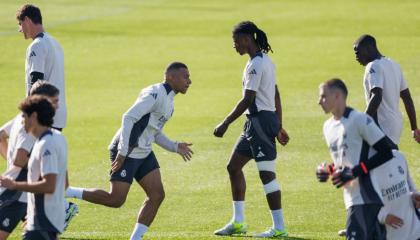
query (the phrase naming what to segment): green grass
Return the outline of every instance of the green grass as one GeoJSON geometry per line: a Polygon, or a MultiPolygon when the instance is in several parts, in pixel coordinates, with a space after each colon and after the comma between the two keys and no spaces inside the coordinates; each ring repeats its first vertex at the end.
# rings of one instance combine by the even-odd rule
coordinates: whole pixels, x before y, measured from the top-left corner
{"type": "MultiPolygon", "coordinates": [[[[242,128],[242,118],[232,125],[223,139],[217,139],[212,136],[213,127],[224,118],[241,96],[241,73],[248,58],[238,56],[232,48],[231,30],[233,25],[242,20],[251,19],[267,33],[274,51],[271,55],[277,66],[279,84],[284,110],[284,126],[292,137],[289,145],[279,150],[277,170],[282,189],[285,220],[292,239],[339,239],[335,233],[345,225],[345,212],[341,192],[328,184],[318,184],[314,175],[315,165],[330,158],[322,134],[322,124],[326,117],[318,106],[318,83],[336,75],[346,80],[350,91],[349,104],[358,109],[364,110],[362,83],[363,68],[355,60],[351,44],[360,34],[370,33],[377,37],[381,52],[401,63],[417,108],[420,112],[420,27],[420,1],[410,1],[238,1],[228,0],[198,1],[163,0],[147,1],[84,1],[80,0],[36,1],[43,13],[45,29],[60,41],[65,51],[66,89],[69,117],[68,125],[64,132],[69,144],[69,167],[71,184],[75,186],[108,188],[108,175],[109,167],[107,146],[120,123],[121,116],[134,101],[141,88],[162,80],[164,67],[172,60],[185,61],[189,66],[193,83],[187,95],[176,96],[175,114],[164,130],[173,139],[193,142],[195,154],[192,162],[184,163],[180,157],[154,148],[160,164],[167,197],[145,239],[235,239],[212,236],[212,232],[226,223],[231,218],[231,203],[229,182],[225,166],[233,145],[242,128]]],[[[5,122],[17,114],[17,105],[24,97],[24,55],[29,43],[16,30],[15,12],[24,1],[3,0],[0,4],[0,111],[0,122],[5,122]]],[[[62,239],[129,239],[138,211],[145,194],[134,184],[125,204],[121,209],[112,209],[79,201],[80,212],[63,235],[62,239]]],[[[255,165],[251,162],[244,170],[248,181],[246,215],[251,232],[263,231],[272,223],[255,165]]],[[[408,122],[406,116],[401,148],[406,153],[414,179],[419,183],[420,147],[411,140],[408,122]]],[[[19,239],[20,227],[10,239],[19,239]]],[[[2,172],[5,167],[4,160],[0,165],[2,172]]]]}

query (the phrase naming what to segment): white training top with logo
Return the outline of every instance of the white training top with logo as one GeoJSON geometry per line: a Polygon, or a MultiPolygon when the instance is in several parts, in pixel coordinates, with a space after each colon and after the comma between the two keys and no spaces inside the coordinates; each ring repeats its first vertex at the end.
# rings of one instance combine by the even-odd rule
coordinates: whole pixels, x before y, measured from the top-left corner
{"type": "MultiPolygon", "coordinates": [[[[276,69],[274,64],[268,55],[260,52],[246,63],[247,64],[243,72],[243,94],[245,94],[245,90],[251,90],[256,92],[255,103],[257,109],[254,109],[258,112],[262,110],[271,111],[275,111],[275,96],[276,74],[276,69]]],[[[249,109],[244,113],[249,114],[249,109]]]]}
{"type": "MultiPolygon", "coordinates": [[[[8,142],[7,155],[7,169],[3,176],[16,180],[16,179],[20,174],[23,168],[18,167],[13,164],[18,150],[22,149],[30,153],[35,142],[35,138],[31,135],[27,133],[24,128],[22,121],[22,115],[20,114],[0,128],[9,136],[8,142]]],[[[27,194],[23,193],[18,200],[21,202],[27,202],[27,194]]],[[[0,196],[5,190],[6,188],[0,187],[0,196]]]]}
{"type": "Polygon", "coordinates": [[[420,215],[416,211],[413,204],[410,192],[415,192],[415,186],[410,176],[406,160],[403,154],[399,151],[393,150],[394,158],[371,171],[372,179],[379,183],[380,190],[383,200],[384,205],[381,209],[378,215],[378,221],[385,225],[385,220],[388,214],[394,215],[402,219],[403,223],[402,227],[396,229],[386,224],[387,239],[393,239],[416,240],[420,238],[420,215]]]}
{"type": "Polygon", "coordinates": [[[64,59],[63,51],[57,40],[45,32],[38,35],[28,47],[26,53],[26,62],[25,66],[26,80],[26,94],[28,97],[31,86],[31,79],[30,74],[33,72],[39,72],[44,74],[44,79],[59,89],[59,106],[55,114],[53,126],[57,128],[64,128],[66,125],[67,113],[65,91],[64,59]]]}
{"type": "Polygon", "coordinates": [[[167,83],[158,83],[150,86],[142,90],[134,105],[123,115],[122,125],[115,135],[109,147],[109,150],[115,150],[116,146],[118,151],[121,155],[133,158],[140,159],[147,157],[152,150],[152,143],[155,142],[166,149],[173,152],[177,151],[177,143],[170,140],[163,134],[162,130],[165,124],[172,116],[174,109],[174,104],[173,102],[175,93],[167,83]]]}
{"type": "Polygon", "coordinates": [[[382,101],[377,112],[378,122],[381,128],[384,132],[395,144],[399,144],[403,124],[402,115],[399,109],[400,92],[404,90],[408,87],[399,65],[388,57],[383,57],[367,64],[364,75],[364,85],[366,102],[368,105],[370,98],[370,92],[372,89],[377,87],[382,89],[382,101]]]}
{"type": "MultiPolygon", "coordinates": [[[[332,117],[324,123],[323,132],[333,161],[336,168],[343,166],[351,168],[359,164],[361,155],[363,154],[362,149],[363,141],[366,141],[371,147],[382,138],[385,136],[384,134],[375,123],[371,117],[366,114],[357,111],[350,108],[346,108],[344,115],[341,119],[336,120],[332,117]]],[[[360,189],[366,186],[360,182],[358,177],[344,186],[344,200],[346,209],[354,205],[358,205],[368,203],[367,197],[372,197],[370,196],[363,196],[360,189]]],[[[373,183],[372,183],[376,191],[379,188],[373,183]]],[[[373,194],[376,192],[367,191],[373,194]]]]}
{"type": "Polygon", "coordinates": [[[59,131],[53,130],[45,133],[36,141],[29,161],[28,172],[28,183],[39,181],[41,177],[51,174],[57,175],[55,189],[53,193],[38,194],[28,193],[28,200],[27,223],[26,229],[29,231],[34,230],[40,230],[58,232],[62,232],[64,228],[65,212],[64,200],[67,165],[67,143],[63,135],[59,131]]]}

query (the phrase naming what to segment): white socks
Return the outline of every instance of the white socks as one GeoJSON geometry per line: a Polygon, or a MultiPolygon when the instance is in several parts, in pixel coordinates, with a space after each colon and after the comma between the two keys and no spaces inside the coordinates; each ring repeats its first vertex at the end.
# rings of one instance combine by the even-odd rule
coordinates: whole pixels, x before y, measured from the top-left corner
{"type": "Polygon", "coordinates": [[[285,227],[284,226],[283,214],[282,209],[277,209],[279,210],[271,210],[271,212],[273,223],[273,228],[277,230],[284,230],[285,227]]]}
{"type": "Polygon", "coordinates": [[[245,220],[244,213],[244,209],[245,201],[233,201],[233,218],[232,220],[237,223],[243,223],[245,220]]]}
{"type": "Polygon", "coordinates": [[[140,223],[136,223],[135,227],[130,238],[130,240],[141,240],[142,238],[142,237],[148,229],[148,226],[145,225],[140,223]]]}
{"type": "Polygon", "coordinates": [[[66,197],[71,198],[84,199],[82,198],[83,194],[83,190],[84,190],[83,188],[73,187],[69,186],[66,191],[66,197]]]}

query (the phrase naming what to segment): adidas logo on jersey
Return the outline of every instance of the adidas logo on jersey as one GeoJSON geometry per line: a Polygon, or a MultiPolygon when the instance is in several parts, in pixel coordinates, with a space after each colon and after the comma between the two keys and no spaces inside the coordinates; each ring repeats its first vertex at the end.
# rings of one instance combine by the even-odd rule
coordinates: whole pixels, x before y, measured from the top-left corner
{"type": "Polygon", "coordinates": [[[255,69],[251,70],[248,74],[250,75],[255,74],[256,76],[257,73],[255,69]]]}
{"type": "Polygon", "coordinates": [[[43,157],[45,157],[51,155],[50,151],[48,149],[44,152],[43,157]]]}
{"type": "Polygon", "coordinates": [[[37,56],[36,55],[34,51],[33,51],[31,52],[29,57],[37,56]]]}
{"type": "Polygon", "coordinates": [[[257,155],[256,157],[259,158],[263,157],[266,155],[260,150],[257,155]]]}
{"type": "Polygon", "coordinates": [[[371,74],[375,73],[375,71],[372,67],[369,71],[370,75],[371,74]]]}

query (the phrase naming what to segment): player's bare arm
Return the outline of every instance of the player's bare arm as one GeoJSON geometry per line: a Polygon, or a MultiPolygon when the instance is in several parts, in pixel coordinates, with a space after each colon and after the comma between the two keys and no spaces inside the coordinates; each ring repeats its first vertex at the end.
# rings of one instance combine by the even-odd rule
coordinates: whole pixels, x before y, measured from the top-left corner
{"type": "Polygon", "coordinates": [[[417,126],[416,114],[415,107],[409,90],[408,88],[400,92],[400,96],[403,101],[407,114],[409,119],[413,137],[419,144],[420,142],[420,131],[417,126]]]}
{"type": "Polygon", "coordinates": [[[214,131],[214,135],[217,137],[223,137],[224,134],[227,130],[229,125],[233,122],[246,111],[246,109],[250,107],[255,98],[256,94],[256,92],[251,90],[245,90],[245,94],[243,98],[238,102],[236,106],[230,114],[226,117],[224,121],[217,125],[214,131]]]}
{"type": "Polygon", "coordinates": [[[111,168],[112,172],[115,172],[119,170],[123,164],[125,160],[125,156],[124,156],[119,153],[118,153],[115,159],[112,163],[112,167],[111,168]]]}
{"type": "Polygon", "coordinates": [[[0,186],[4,187],[8,189],[34,193],[47,193],[51,194],[54,193],[57,180],[57,175],[55,174],[48,174],[44,176],[39,181],[30,183],[28,182],[19,181],[15,181],[9,178],[1,177],[0,178],[0,186]]]}
{"type": "Polygon", "coordinates": [[[7,155],[8,141],[8,137],[7,133],[3,130],[1,130],[0,133],[0,155],[5,159],[7,159],[7,155]]]}
{"type": "Polygon", "coordinates": [[[282,108],[280,94],[277,85],[275,85],[275,101],[276,113],[278,117],[281,128],[277,136],[277,139],[280,144],[284,146],[287,144],[290,138],[287,132],[283,127],[282,120],[282,108]]]}
{"type": "Polygon", "coordinates": [[[29,156],[29,152],[24,149],[18,149],[16,155],[16,156],[14,160],[13,165],[23,168],[24,167],[28,164],[29,156]]]}
{"type": "Polygon", "coordinates": [[[382,89],[377,87],[375,88],[373,88],[370,92],[370,98],[366,111],[366,113],[375,119],[376,119],[376,114],[380,104],[382,100],[382,89]]]}

